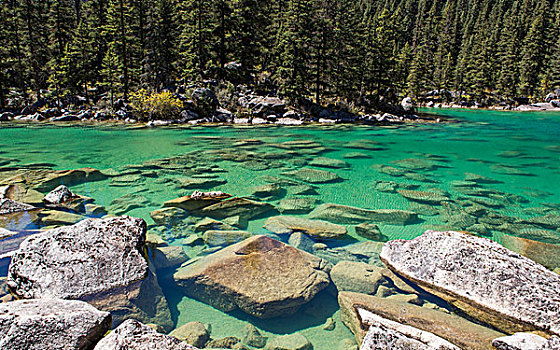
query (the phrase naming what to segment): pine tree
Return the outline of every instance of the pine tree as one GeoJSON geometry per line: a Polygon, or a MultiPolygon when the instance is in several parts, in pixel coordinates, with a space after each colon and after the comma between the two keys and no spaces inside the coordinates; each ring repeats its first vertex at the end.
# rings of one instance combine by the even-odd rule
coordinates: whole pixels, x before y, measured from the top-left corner
{"type": "Polygon", "coordinates": [[[523,49],[521,53],[520,70],[520,75],[521,79],[520,84],[520,92],[525,95],[532,96],[536,93],[539,85],[539,77],[544,61],[546,52],[545,39],[545,33],[544,2],[540,2],[540,6],[536,11],[529,30],[523,42],[523,49]]]}

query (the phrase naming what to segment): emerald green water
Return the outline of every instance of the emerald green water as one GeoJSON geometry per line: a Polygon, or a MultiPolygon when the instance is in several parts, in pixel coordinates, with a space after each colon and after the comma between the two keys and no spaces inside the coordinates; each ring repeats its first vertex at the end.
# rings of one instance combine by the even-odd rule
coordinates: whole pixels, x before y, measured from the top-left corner
{"type": "MultiPolygon", "coordinates": [[[[186,177],[204,177],[211,173],[225,183],[208,189],[219,190],[238,196],[250,196],[252,187],[273,182],[267,177],[300,168],[319,156],[347,161],[350,167],[342,169],[315,168],[335,173],[343,179],[339,183],[315,184],[317,195],[291,195],[289,190],[287,197],[313,197],[320,203],[335,203],[371,209],[414,209],[417,205],[395,192],[380,192],[377,181],[392,181],[426,191],[443,191],[459,206],[474,197],[461,191],[455,182],[465,180],[465,172],[479,174],[498,181],[494,184],[484,184],[477,188],[486,190],[484,198],[499,202],[500,208],[491,209],[498,214],[521,220],[544,215],[558,215],[560,206],[560,113],[526,113],[455,110],[429,110],[456,118],[460,123],[384,127],[362,126],[242,127],[225,126],[162,128],[91,127],[0,124],[0,167],[12,167],[47,165],[55,169],[72,169],[88,166],[122,176],[72,187],[73,192],[95,198],[97,203],[111,210],[113,200],[132,193],[141,198],[139,207],[129,210],[126,214],[143,218],[150,224],[150,230],[163,234],[169,244],[180,245],[186,233],[154,225],[149,213],[161,207],[164,201],[190,194],[193,190],[180,187],[179,180],[186,177]],[[179,167],[155,170],[151,165],[174,156],[182,156],[179,167]],[[311,140],[319,144],[287,148],[282,141],[311,140]],[[380,171],[379,165],[391,166],[402,170],[392,175],[380,171]],[[260,143],[238,141],[256,138],[260,143]],[[221,168],[219,172],[209,171],[212,166],[221,168]]],[[[245,323],[250,321],[269,335],[300,332],[307,336],[316,349],[333,349],[341,339],[353,337],[340,320],[336,298],[328,292],[324,292],[294,317],[264,321],[257,320],[240,313],[226,314],[180,294],[168,280],[173,271],[158,275],[178,325],[194,320],[212,324],[212,337],[235,336],[240,337],[245,323]],[[337,323],[334,331],[323,330],[322,326],[328,317],[333,317],[337,323]]],[[[410,239],[421,234],[427,229],[449,226],[441,212],[437,215],[421,215],[422,223],[404,226],[380,225],[382,233],[392,239],[410,239]]],[[[363,240],[349,225],[350,239],[340,242],[330,242],[329,246],[338,246],[363,240]]],[[[249,232],[266,233],[262,226],[266,218],[249,222],[249,232]]],[[[493,229],[487,235],[498,241],[505,232],[493,229]]],[[[193,258],[200,251],[185,247],[187,254],[193,258]]],[[[550,234],[560,236],[559,232],[551,230],[550,234]]]]}

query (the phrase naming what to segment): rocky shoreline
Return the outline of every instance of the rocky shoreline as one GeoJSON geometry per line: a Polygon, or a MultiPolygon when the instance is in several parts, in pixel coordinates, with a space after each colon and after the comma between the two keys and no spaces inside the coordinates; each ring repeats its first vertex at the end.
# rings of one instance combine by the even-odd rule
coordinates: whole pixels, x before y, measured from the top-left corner
{"type": "Polygon", "coordinates": [[[232,97],[226,98],[209,88],[196,88],[190,93],[175,93],[173,97],[183,108],[169,115],[161,115],[155,111],[149,115],[142,114],[134,104],[120,100],[115,103],[114,110],[96,106],[69,106],[65,108],[54,107],[45,101],[40,101],[19,110],[0,112],[0,122],[18,123],[22,122],[65,123],[107,123],[138,124],[150,127],[157,127],[173,125],[204,125],[215,124],[246,125],[270,125],[297,126],[311,123],[328,124],[355,123],[359,124],[386,125],[408,123],[432,123],[444,121],[444,117],[433,117],[425,114],[415,113],[412,101],[405,98],[399,106],[384,102],[375,108],[370,108],[365,112],[352,111],[345,105],[336,105],[322,106],[305,99],[296,105],[292,105],[285,100],[275,96],[261,95],[239,91],[232,97]]]}
{"type": "MultiPolygon", "coordinates": [[[[454,231],[428,231],[412,241],[396,240],[387,243],[376,224],[407,225],[418,220],[416,212],[396,210],[370,210],[329,203],[318,206],[305,218],[284,214],[269,216],[279,209],[261,200],[279,195],[280,187],[264,186],[255,189],[255,199],[237,197],[221,192],[198,192],[166,202],[151,215],[155,222],[165,224],[188,216],[202,218],[193,226],[198,233],[184,239],[184,245],[206,245],[207,254],[189,259],[181,246],[169,246],[160,237],[149,234],[144,220],[126,216],[111,216],[92,199],[72,193],[63,183],[70,185],[105,180],[110,176],[94,169],[86,168],[68,171],[29,172],[2,181],[11,183],[0,188],[0,222],[21,223],[42,220],[46,230],[30,232],[21,240],[20,233],[2,229],[0,233],[0,254],[9,260],[8,277],[0,282],[1,299],[0,308],[0,346],[4,349],[197,349],[224,349],[311,350],[314,346],[301,332],[268,339],[249,325],[242,336],[213,339],[210,327],[195,321],[176,328],[155,274],[165,271],[182,293],[226,312],[238,311],[262,319],[291,315],[313,303],[314,297],[323,291],[338,297],[342,322],[355,334],[355,340],[341,339],[340,349],[399,349],[557,349],[560,345],[560,275],[550,270],[560,267],[555,257],[545,258],[533,248],[545,244],[516,237],[502,245],[474,234],[454,231]],[[356,233],[375,240],[354,244],[338,250],[322,243],[348,235],[345,225],[356,225],[356,233]],[[269,214],[265,225],[269,235],[255,235],[244,230],[247,220],[269,214]]],[[[447,195],[408,189],[397,192],[408,200],[439,206],[451,200],[447,195]]],[[[303,170],[289,175],[311,181],[337,181],[322,173],[303,170]]],[[[475,174],[467,174],[467,181],[485,183],[492,180],[475,174]]],[[[554,228],[559,224],[551,217],[537,224],[554,228]]],[[[323,327],[326,332],[338,326],[329,318],[323,327]]]]}

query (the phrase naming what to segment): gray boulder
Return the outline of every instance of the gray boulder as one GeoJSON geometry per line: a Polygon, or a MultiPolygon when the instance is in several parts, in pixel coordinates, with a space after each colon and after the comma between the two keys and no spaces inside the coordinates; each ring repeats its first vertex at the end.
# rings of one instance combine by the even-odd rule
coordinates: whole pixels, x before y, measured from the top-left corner
{"type": "Polygon", "coordinates": [[[395,210],[391,209],[371,210],[353,207],[330,203],[326,203],[319,206],[308,215],[309,219],[318,219],[340,224],[360,224],[366,221],[383,224],[402,225],[412,224],[418,221],[418,217],[417,214],[409,211],[395,210]]]}
{"type": "Polygon", "coordinates": [[[111,327],[111,317],[109,313],[100,311],[84,302],[55,299],[46,300],[23,300],[0,304],[0,349],[21,350],[85,350],[92,349],[96,344],[111,327]]]}
{"type": "Polygon", "coordinates": [[[487,239],[453,231],[445,232],[428,231],[421,236],[411,241],[398,240],[385,243],[380,256],[383,262],[392,270],[426,290],[446,300],[451,304],[478,319],[508,333],[523,331],[540,330],[554,334],[560,334],[560,298],[560,276],[531,260],[509,250],[497,243],[487,239]]]}
{"type": "Polygon", "coordinates": [[[7,282],[12,291],[20,298],[55,298],[84,300],[102,310],[112,312],[114,319],[114,326],[120,324],[125,318],[134,317],[150,323],[156,323],[168,329],[172,326],[169,310],[165,299],[154,275],[148,268],[148,263],[143,253],[146,235],[146,223],[141,219],[124,216],[104,219],[88,219],[74,225],[50,230],[30,237],[21,244],[19,251],[14,254],[9,268],[7,282]]]}
{"type": "Polygon", "coordinates": [[[515,334],[498,338],[493,341],[492,345],[499,350],[547,350],[560,349],[560,338],[554,336],[547,340],[547,339],[536,334],[528,333],[515,333],[515,334]]]}
{"type": "Polygon", "coordinates": [[[127,320],[114,330],[107,336],[100,341],[95,348],[95,350],[146,350],[150,349],[165,350],[196,350],[198,349],[174,337],[158,333],[153,329],[135,320],[127,320]]]}
{"type": "Polygon", "coordinates": [[[330,264],[317,257],[265,236],[254,236],[243,241],[180,268],[174,276],[176,283],[187,294],[226,312],[238,309],[259,318],[269,318],[296,313],[300,306],[308,302],[320,291],[328,286],[330,282],[329,276],[330,264]]]}
{"type": "Polygon", "coordinates": [[[361,346],[360,350],[375,350],[380,349],[403,350],[460,350],[460,348],[445,340],[431,333],[403,324],[392,321],[371,313],[364,311],[362,315],[363,322],[370,325],[367,333],[361,346]]]}
{"type": "Polygon", "coordinates": [[[47,194],[44,198],[43,200],[45,203],[57,205],[58,204],[62,204],[69,201],[71,199],[76,196],[69,190],[69,188],[64,185],[60,185],[52,191],[47,194]]]}

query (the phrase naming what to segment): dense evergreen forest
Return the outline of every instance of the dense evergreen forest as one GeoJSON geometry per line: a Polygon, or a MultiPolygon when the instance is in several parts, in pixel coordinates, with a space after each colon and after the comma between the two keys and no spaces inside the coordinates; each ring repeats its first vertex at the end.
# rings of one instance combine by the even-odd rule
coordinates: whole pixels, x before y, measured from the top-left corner
{"type": "Polygon", "coordinates": [[[260,91],[290,98],[303,97],[322,103],[339,100],[354,101],[383,96],[390,99],[407,95],[420,96],[436,91],[444,100],[474,99],[483,100],[488,96],[541,98],[560,85],[560,0],[224,0],[2,0],[0,11],[0,95],[2,107],[10,103],[24,103],[43,98],[54,100],[77,96],[89,99],[104,94],[126,99],[135,91],[174,91],[179,87],[211,79],[236,85],[243,84],[260,91]]]}

